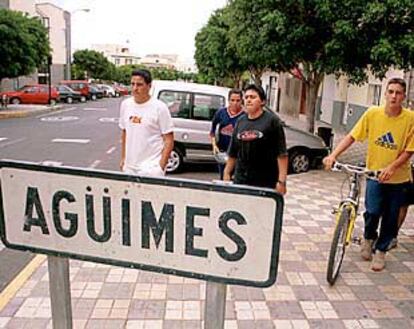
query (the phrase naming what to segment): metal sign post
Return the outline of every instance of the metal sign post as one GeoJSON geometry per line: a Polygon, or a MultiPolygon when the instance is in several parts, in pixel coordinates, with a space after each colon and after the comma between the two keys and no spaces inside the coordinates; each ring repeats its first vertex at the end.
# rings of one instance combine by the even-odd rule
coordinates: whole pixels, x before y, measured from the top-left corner
{"type": "Polygon", "coordinates": [[[53,329],[72,329],[72,319],[71,296],[69,274],[69,260],[66,258],[49,255],[48,258],[49,282],[52,316],[53,329]]]}
{"type": "Polygon", "coordinates": [[[48,255],[53,323],[55,328],[70,329],[72,325],[68,258],[77,259],[180,276],[207,281],[205,315],[205,329],[222,329],[224,322],[227,284],[232,284],[257,287],[268,287],[276,281],[283,208],[283,197],[271,189],[262,189],[233,185],[222,185],[197,181],[132,176],[121,173],[64,167],[55,167],[12,161],[0,161],[0,238],[7,247],[20,250],[27,250],[48,255]]]}
{"type": "Polygon", "coordinates": [[[211,282],[206,282],[206,294],[204,315],[205,321],[204,325],[204,329],[224,329],[225,314],[226,304],[226,299],[227,285],[219,283],[211,282]]]}

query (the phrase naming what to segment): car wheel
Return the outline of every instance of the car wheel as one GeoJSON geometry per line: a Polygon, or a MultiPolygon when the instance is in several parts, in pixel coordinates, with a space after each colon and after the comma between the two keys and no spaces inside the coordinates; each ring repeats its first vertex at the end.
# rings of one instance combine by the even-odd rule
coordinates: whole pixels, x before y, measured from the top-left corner
{"type": "Polygon", "coordinates": [[[80,101],[81,102],[83,103],[86,102],[86,97],[85,96],[81,96],[80,101]]]}
{"type": "Polygon", "coordinates": [[[73,98],[71,97],[67,97],[66,99],[66,103],[71,104],[73,103],[73,98]]]}
{"type": "Polygon", "coordinates": [[[92,96],[91,94],[91,98],[94,102],[97,98],[97,96],[93,94],[92,96]]]}
{"type": "Polygon", "coordinates": [[[298,151],[293,151],[289,156],[289,168],[291,173],[300,173],[307,172],[310,168],[310,159],[308,154],[303,150],[296,150],[298,151]]]}
{"type": "Polygon", "coordinates": [[[21,103],[21,100],[18,98],[12,98],[10,102],[12,104],[13,104],[17,105],[21,103]]]}
{"type": "Polygon", "coordinates": [[[179,172],[183,165],[183,157],[182,153],[179,149],[175,148],[174,148],[171,153],[167,163],[166,170],[169,173],[179,172]]]}

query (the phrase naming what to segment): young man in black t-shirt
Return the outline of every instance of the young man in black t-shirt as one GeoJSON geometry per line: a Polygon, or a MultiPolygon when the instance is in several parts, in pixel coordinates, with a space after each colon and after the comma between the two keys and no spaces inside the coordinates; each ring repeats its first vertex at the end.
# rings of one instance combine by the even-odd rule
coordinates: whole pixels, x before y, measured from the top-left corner
{"type": "Polygon", "coordinates": [[[288,163],[285,136],[282,124],[279,118],[274,114],[263,109],[266,100],[265,93],[260,86],[250,85],[245,90],[244,101],[246,114],[239,118],[234,129],[230,144],[228,151],[229,158],[224,171],[224,180],[231,180],[231,174],[234,169],[234,175],[233,179],[234,183],[261,187],[274,188],[278,192],[282,194],[286,193],[286,183],[288,163]]]}

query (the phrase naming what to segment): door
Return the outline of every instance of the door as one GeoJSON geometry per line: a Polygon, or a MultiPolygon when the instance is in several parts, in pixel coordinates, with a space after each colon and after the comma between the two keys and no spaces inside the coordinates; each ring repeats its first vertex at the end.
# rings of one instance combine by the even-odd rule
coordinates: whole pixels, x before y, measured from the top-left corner
{"type": "Polygon", "coordinates": [[[335,97],[335,79],[334,75],[329,75],[324,79],[321,106],[321,113],[320,120],[329,124],[332,124],[333,110],[334,103],[335,97]]]}

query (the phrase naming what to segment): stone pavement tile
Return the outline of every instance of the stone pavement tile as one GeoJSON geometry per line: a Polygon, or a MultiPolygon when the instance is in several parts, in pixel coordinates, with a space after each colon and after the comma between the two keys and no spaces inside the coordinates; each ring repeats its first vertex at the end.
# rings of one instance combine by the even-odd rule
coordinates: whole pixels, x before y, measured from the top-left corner
{"type": "Polygon", "coordinates": [[[405,317],[414,321],[414,300],[406,300],[404,301],[395,301],[393,302],[394,306],[398,308],[398,309],[405,317]]]}
{"type": "Polygon", "coordinates": [[[340,319],[359,319],[368,318],[369,314],[365,307],[359,303],[354,301],[334,301],[333,300],[332,305],[334,309],[338,315],[340,319]]]}
{"type": "Polygon", "coordinates": [[[308,272],[309,270],[309,269],[306,264],[302,261],[281,261],[280,264],[286,272],[292,272],[296,271],[301,272],[308,272]]]}
{"type": "Polygon", "coordinates": [[[386,298],[384,294],[380,291],[369,286],[350,286],[350,288],[358,300],[367,301],[376,301],[385,300],[386,298]]]}
{"type": "Polygon", "coordinates": [[[24,298],[14,297],[0,312],[0,317],[12,317],[22,305],[25,299],[24,298]]]}
{"type": "Polygon", "coordinates": [[[395,279],[397,282],[397,284],[406,285],[414,285],[414,275],[410,272],[406,272],[408,273],[393,273],[391,274],[395,279]]]}
{"type": "Polygon", "coordinates": [[[96,301],[95,299],[76,298],[72,298],[72,310],[73,318],[81,320],[82,319],[88,319],[91,315],[95,305],[96,301]]]}
{"type": "Polygon", "coordinates": [[[267,303],[272,319],[305,319],[305,316],[299,302],[295,301],[268,301],[267,303]]]}
{"type": "Polygon", "coordinates": [[[412,329],[414,324],[410,321],[406,319],[379,319],[375,321],[379,324],[379,328],[390,329],[412,329]]]}
{"type": "Polygon", "coordinates": [[[385,318],[399,318],[403,317],[402,313],[389,301],[383,300],[379,300],[381,301],[363,301],[362,303],[366,309],[367,309],[370,314],[372,318],[376,319],[385,318]]]}
{"type": "Polygon", "coordinates": [[[167,329],[167,327],[163,327],[163,322],[160,320],[128,320],[126,323],[125,329],[167,329]]]}
{"type": "Polygon", "coordinates": [[[124,329],[125,327],[126,320],[106,320],[96,319],[92,319],[87,322],[85,329],[124,329]]]}
{"type": "Polygon", "coordinates": [[[104,298],[114,298],[119,299],[132,298],[134,291],[134,286],[136,286],[132,283],[104,283],[101,288],[98,296],[95,297],[104,298]]]}
{"type": "Polygon", "coordinates": [[[1,329],[5,328],[7,324],[11,319],[11,317],[0,317],[0,327],[1,329]]]}
{"type": "Polygon", "coordinates": [[[240,329],[274,329],[274,326],[273,321],[269,320],[260,320],[256,321],[250,320],[240,320],[238,321],[237,322],[237,328],[240,329]]]}
{"type": "Polygon", "coordinates": [[[110,268],[106,269],[107,268],[103,269],[96,270],[96,268],[80,268],[74,278],[75,281],[90,282],[105,282],[105,280],[108,274],[110,268]]]}
{"type": "Polygon", "coordinates": [[[201,321],[195,321],[191,320],[187,321],[167,320],[166,319],[163,323],[163,328],[168,329],[200,329],[202,328],[202,324],[201,321]]]}
{"type": "Polygon", "coordinates": [[[157,301],[151,300],[145,301],[133,299],[130,305],[129,311],[128,318],[133,319],[162,319],[165,317],[165,313],[166,301],[157,301]]]}
{"type": "Polygon", "coordinates": [[[296,320],[292,319],[294,320],[275,320],[273,321],[275,328],[276,329],[310,329],[309,322],[306,320],[296,320]]]}
{"type": "Polygon", "coordinates": [[[391,273],[384,271],[379,275],[377,274],[380,274],[375,272],[367,273],[367,277],[372,281],[375,286],[386,286],[397,285],[399,284],[394,275],[391,273]]]}
{"type": "Polygon", "coordinates": [[[318,286],[310,286],[304,285],[306,286],[292,286],[292,289],[296,298],[296,300],[301,301],[324,301],[326,300],[326,296],[322,289],[318,286]]]}
{"type": "Polygon", "coordinates": [[[349,287],[342,285],[341,286],[338,281],[337,281],[334,287],[329,286],[321,286],[321,288],[327,297],[329,301],[352,301],[356,300],[356,296],[355,295],[349,287]]]}
{"type": "Polygon", "coordinates": [[[27,319],[17,318],[13,318],[6,324],[8,325],[4,328],[11,329],[46,329],[48,325],[49,321],[49,319],[27,319]]]}
{"type": "Polygon", "coordinates": [[[330,320],[332,319],[326,320],[314,319],[310,319],[309,321],[309,325],[311,329],[346,329],[344,324],[342,320],[330,320]]]}
{"type": "Polygon", "coordinates": [[[274,285],[264,290],[264,293],[266,301],[292,301],[296,300],[296,297],[293,290],[291,286],[285,285],[274,285]]]}
{"type": "Polygon", "coordinates": [[[388,285],[386,286],[378,286],[379,290],[383,292],[386,297],[390,300],[401,300],[399,301],[408,300],[414,300],[414,294],[404,287],[396,285],[388,285]]]}
{"type": "Polygon", "coordinates": [[[331,303],[327,301],[302,301],[301,300],[300,305],[307,319],[336,319],[339,317],[338,316],[333,307],[331,303]]]}
{"type": "Polygon", "coordinates": [[[41,281],[34,286],[31,293],[31,297],[49,297],[49,282],[45,282],[41,281]]]}

